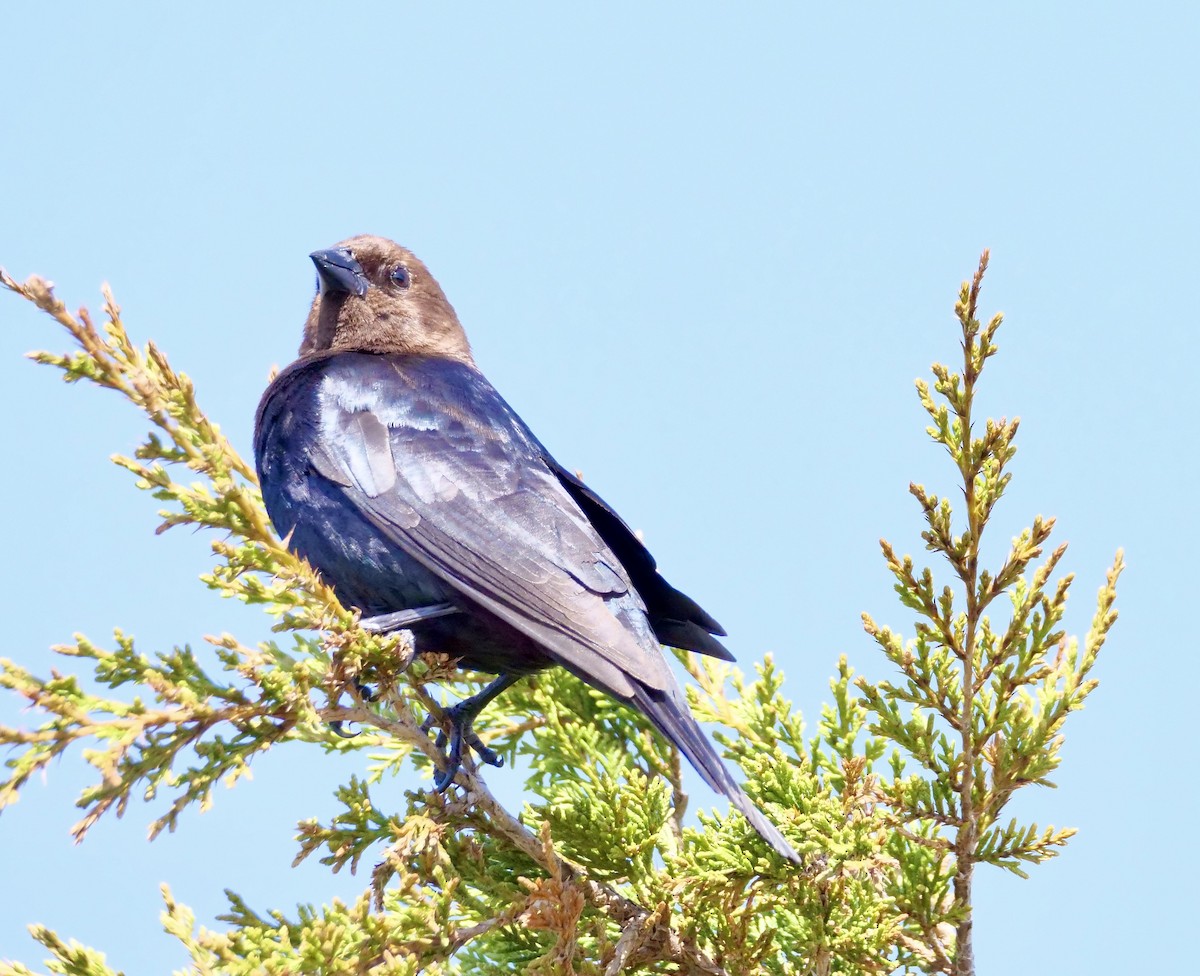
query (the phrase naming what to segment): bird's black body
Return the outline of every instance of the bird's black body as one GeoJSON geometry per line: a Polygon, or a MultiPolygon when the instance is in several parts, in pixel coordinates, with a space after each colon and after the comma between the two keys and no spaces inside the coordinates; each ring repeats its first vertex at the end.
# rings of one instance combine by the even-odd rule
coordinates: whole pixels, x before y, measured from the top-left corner
{"type": "MultiPolygon", "coordinates": [[[[715,621],[658,575],[653,558],[623,521],[578,479],[558,465],[483,376],[471,366],[443,359],[343,352],[299,361],[279,375],[261,402],[254,442],[265,502],[274,524],[332,585],[342,602],[370,615],[451,601],[471,612],[433,620],[421,627],[430,647],[462,659],[464,666],[490,672],[531,672],[571,660],[570,650],[557,659],[527,633],[543,623],[523,611],[522,604],[547,583],[568,590],[536,601],[555,628],[571,631],[569,600],[590,593],[638,633],[650,625],[658,641],[732,659],[711,633],[723,633],[715,621]],[[479,550],[493,552],[495,566],[479,556],[479,550]]],[[[629,697],[619,679],[604,690],[629,697]]]]}
{"type": "MultiPolygon", "coordinates": [[[[263,396],[256,421],[255,450],[264,500],[275,528],[330,582],[342,601],[369,616],[447,603],[459,610],[414,625],[418,645],[460,658],[465,667],[516,676],[559,665],[642,712],[687,756],[711,787],[728,796],[776,851],[795,861],[796,853],[742,792],[694,721],[659,643],[732,659],[714,635],[724,635],[716,621],[659,575],[653,558],[624,522],[591,490],[554,460],[465,354],[446,356],[385,350],[338,349],[335,337],[330,348],[315,348],[279,374],[263,396]]],[[[333,253],[339,302],[371,301],[369,276],[347,250],[333,253]]],[[[306,337],[343,326],[326,324],[319,295],[306,337]]]]}
{"type": "MultiPolygon", "coordinates": [[[[408,552],[396,538],[403,530],[408,503],[360,486],[354,479],[349,455],[354,452],[369,469],[369,445],[361,435],[331,430],[346,413],[338,403],[362,403],[371,417],[388,416],[397,424],[388,434],[405,446],[392,454],[420,465],[418,442],[425,439],[427,448],[459,460],[451,442],[463,439],[464,430],[452,432],[436,426],[401,375],[434,396],[444,397],[454,386],[466,386],[468,366],[425,358],[405,364],[403,373],[393,366],[393,357],[359,353],[347,353],[297,362],[278,376],[260,406],[255,445],[265,505],[280,534],[292,533],[289,545],[320,571],[345,605],[359,608],[365,617],[448,602],[467,605],[456,589],[408,552]],[[337,443],[342,453],[333,456],[329,444],[337,443]]],[[[463,666],[494,673],[509,670],[530,674],[553,663],[538,645],[495,616],[464,612],[421,624],[421,645],[462,659],[463,666]]],[[[480,459],[468,440],[461,459],[465,471],[480,459]]],[[[447,528],[454,522],[453,506],[443,508],[447,528]]]]}

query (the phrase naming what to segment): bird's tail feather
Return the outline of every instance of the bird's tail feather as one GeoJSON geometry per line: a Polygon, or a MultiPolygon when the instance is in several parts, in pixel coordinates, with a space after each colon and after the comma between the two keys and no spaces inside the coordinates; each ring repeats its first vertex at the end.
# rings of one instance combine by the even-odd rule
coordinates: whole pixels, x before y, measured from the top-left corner
{"type": "Polygon", "coordinates": [[[727,798],[747,819],[761,837],[780,855],[797,864],[802,863],[798,854],[774,824],[757,808],[730,774],[724,763],[690,712],[682,691],[674,682],[663,692],[652,690],[634,680],[634,705],[647,716],[664,736],[680,749],[710,787],[727,798]]]}

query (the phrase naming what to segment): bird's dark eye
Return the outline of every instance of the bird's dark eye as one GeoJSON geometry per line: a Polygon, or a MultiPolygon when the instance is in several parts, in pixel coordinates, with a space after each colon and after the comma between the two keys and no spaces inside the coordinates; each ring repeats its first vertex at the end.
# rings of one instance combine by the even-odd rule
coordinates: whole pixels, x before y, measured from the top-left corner
{"type": "Polygon", "coordinates": [[[392,272],[391,277],[394,282],[401,288],[408,288],[411,282],[411,277],[407,268],[403,266],[399,266],[392,272]]]}

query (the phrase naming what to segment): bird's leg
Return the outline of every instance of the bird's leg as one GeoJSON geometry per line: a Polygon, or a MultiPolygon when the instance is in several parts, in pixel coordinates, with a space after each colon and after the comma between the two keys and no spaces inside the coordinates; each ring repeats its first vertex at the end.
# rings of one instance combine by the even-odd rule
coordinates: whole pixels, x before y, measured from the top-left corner
{"type": "MultiPolygon", "coordinates": [[[[437,748],[442,749],[449,742],[445,768],[435,776],[434,787],[437,792],[443,792],[451,785],[461,766],[464,744],[475,752],[482,762],[498,767],[503,765],[503,758],[486,746],[472,728],[473,721],[492,700],[520,679],[520,675],[503,674],[497,677],[477,694],[443,710],[443,717],[449,720],[451,728],[449,738],[444,730],[439,732],[436,742],[437,748]]],[[[436,722],[431,714],[422,725],[422,731],[428,732],[436,722]]]]}
{"type": "Polygon", "coordinates": [[[408,609],[361,619],[359,625],[362,629],[371,633],[387,633],[407,628],[424,621],[460,612],[458,607],[450,603],[443,603],[428,606],[408,609]]]}

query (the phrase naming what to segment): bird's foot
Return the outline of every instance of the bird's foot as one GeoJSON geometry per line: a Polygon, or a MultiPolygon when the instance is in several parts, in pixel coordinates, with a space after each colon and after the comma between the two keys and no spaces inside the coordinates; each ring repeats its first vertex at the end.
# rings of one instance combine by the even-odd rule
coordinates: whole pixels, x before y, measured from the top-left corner
{"type": "MultiPolygon", "coordinates": [[[[482,762],[497,767],[503,766],[503,758],[486,746],[472,728],[473,721],[486,705],[506,689],[519,680],[520,675],[500,675],[475,695],[443,710],[443,718],[449,720],[451,730],[448,737],[444,729],[440,730],[434,745],[439,749],[444,749],[449,743],[449,749],[445,756],[445,767],[435,775],[434,787],[437,792],[443,792],[450,786],[462,765],[464,744],[477,755],[482,762]]],[[[431,714],[423,723],[422,732],[428,732],[436,721],[431,714]]]]}
{"type": "MultiPolygon", "coordinates": [[[[445,792],[453,782],[462,765],[464,745],[474,752],[482,762],[497,767],[503,766],[504,758],[483,743],[471,726],[481,707],[473,697],[444,710],[443,717],[449,722],[451,731],[448,736],[444,728],[439,730],[435,743],[436,748],[443,751],[449,743],[449,749],[444,753],[445,767],[436,773],[434,779],[434,789],[438,792],[445,792]]],[[[422,731],[427,733],[437,722],[431,714],[422,725],[422,731]]]]}

